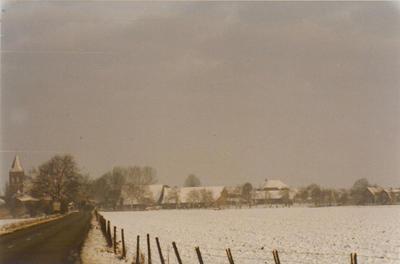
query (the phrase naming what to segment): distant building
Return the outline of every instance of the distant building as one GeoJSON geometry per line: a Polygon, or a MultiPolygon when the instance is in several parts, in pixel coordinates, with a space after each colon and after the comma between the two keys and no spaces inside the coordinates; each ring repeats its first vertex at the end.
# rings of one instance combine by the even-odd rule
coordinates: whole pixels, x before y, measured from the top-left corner
{"type": "Polygon", "coordinates": [[[262,188],[254,193],[253,199],[255,204],[284,204],[288,205],[291,204],[291,196],[295,196],[290,191],[290,187],[281,181],[279,180],[268,180],[266,178],[262,188]]]}
{"type": "Polygon", "coordinates": [[[290,188],[290,187],[282,182],[283,181],[277,180],[268,180],[266,179],[262,188],[261,189],[261,190],[266,191],[276,191],[289,190],[290,188]]]}
{"type": "Polygon", "coordinates": [[[390,189],[384,189],[381,187],[367,187],[365,191],[364,191],[362,195],[363,203],[368,205],[369,204],[384,204],[382,205],[397,203],[398,201],[399,195],[399,191],[395,189],[396,190],[390,189]]]}
{"type": "Polygon", "coordinates": [[[11,190],[11,193],[14,194],[18,192],[23,193],[24,182],[25,174],[24,170],[21,164],[17,153],[16,155],[11,169],[9,172],[9,186],[11,190]]]}

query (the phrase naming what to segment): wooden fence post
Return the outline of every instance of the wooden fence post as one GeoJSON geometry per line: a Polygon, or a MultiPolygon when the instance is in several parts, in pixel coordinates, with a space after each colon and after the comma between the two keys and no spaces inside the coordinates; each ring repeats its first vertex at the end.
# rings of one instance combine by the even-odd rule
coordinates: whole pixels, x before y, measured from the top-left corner
{"type": "Polygon", "coordinates": [[[182,263],[178,250],[175,242],[172,242],[172,244],[174,248],[175,253],[179,264],[183,264],[182,263]]]}
{"type": "Polygon", "coordinates": [[[107,238],[108,246],[111,247],[112,245],[111,233],[110,226],[110,221],[108,221],[107,224],[107,238]]]}
{"type": "Polygon", "coordinates": [[[274,250],[273,253],[275,264],[280,264],[280,259],[279,258],[278,251],[276,250],[274,250]]]}
{"type": "Polygon", "coordinates": [[[135,264],[139,264],[139,254],[140,256],[139,247],[140,237],[138,234],[137,238],[137,242],[136,255],[136,260],[135,264]]]}
{"type": "Polygon", "coordinates": [[[202,258],[201,253],[199,247],[194,248],[196,249],[196,251],[199,261],[200,264],[204,264],[202,258]]]}
{"type": "Polygon", "coordinates": [[[357,264],[357,254],[356,253],[352,253],[350,254],[351,260],[351,264],[357,264]]]}
{"type": "Polygon", "coordinates": [[[148,233],[147,235],[147,239],[148,255],[148,264],[151,264],[152,263],[151,258],[151,254],[150,241],[150,237],[148,233]]]}
{"type": "Polygon", "coordinates": [[[162,253],[162,252],[159,241],[158,237],[156,237],[156,241],[160,257],[161,264],[166,264],[164,263],[164,259],[162,253]]]}
{"type": "Polygon", "coordinates": [[[122,245],[122,258],[125,258],[126,256],[126,251],[124,237],[124,230],[122,227],[121,231],[122,245]]]}
{"type": "Polygon", "coordinates": [[[117,228],[118,227],[114,226],[114,233],[113,242],[114,248],[113,246],[114,250],[114,253],[116,253],[116,238],[117,234],[116,233],[117,228]]]}
{"type": "Polygon", "coordinates": [[[233,264],[232,263],[229,253],[228,249],[226,249],[227,256],[228,258],[229,264],[233,264]]]}
{"type": "Polygon", "coordinates": [[[234,264],[234,262],[232,254],[230,248],[229,248],[227,249],[226,250],[226,251],[228,258],[230,264],[234,264]]]}
{"type": "Polygon", "coordinates": [[[232,263],[233,264],[234,264],[234,260],[232,255],[231,250],[232,249],[228,248],[229,253],[232,263]]]}

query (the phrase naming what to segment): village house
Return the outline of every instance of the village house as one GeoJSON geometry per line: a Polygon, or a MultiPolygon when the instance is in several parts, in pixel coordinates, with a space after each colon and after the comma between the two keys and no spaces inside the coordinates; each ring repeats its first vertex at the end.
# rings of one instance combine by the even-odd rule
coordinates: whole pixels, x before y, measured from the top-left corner
{"type": "Polygon", "coordinates": [[[238,187],[234,188],[226,188],[227,194],[227,206],[229,207],[233,206],[236,207],[236,208],[241,206],[242,200],[242,196],[241,189],[238,187]]]}
{"type": "Polygon", "coordinates": [[[377,204],[378,198],[378,194],[382,192],[383,190],[383,188],[379,187],[367,187],[363,193],[362,195],[362,199],[363,203],[368,205],[371,204],[377,204]]]}
{"type": "Polygon", "coordinates": [[[262,184],[264,186],[260,190],[256,190],[253,195],[253,199],[255,204],[267,204],[272,205],[272,204],[276,205],[281,204],[288,205],[291,203],[291,199],[295,194],[295,192],[290,192],[290,187],[281,181],[279,180],[267,180],[262,184]]]}
{"type": "Polygon", "coordinates": [[[392,204],[400,204],[400,188],[396,188],[394,189],[390,189],[391,191],[391,196],[392,204]]]}

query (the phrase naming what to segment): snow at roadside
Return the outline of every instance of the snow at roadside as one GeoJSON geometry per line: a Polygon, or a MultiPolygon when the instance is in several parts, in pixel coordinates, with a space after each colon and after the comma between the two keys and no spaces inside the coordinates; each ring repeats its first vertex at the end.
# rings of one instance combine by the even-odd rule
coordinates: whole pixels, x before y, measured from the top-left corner
{"type": "Polygon", "coordinates": [[[92,218],[91,228],[81,250],[80,257],[82,263],[87,264],[110,263],[108,264],[119,263],[125,263],[123,262],[132,263],[127,260],[121,260],[113,253],[112,249],[108,248],[106,241],[100,229],[100,226],[95,217],[92,218]]]}
{"type": "Polygon", "coordinates": [[[1,219],[0,222],[0,234],[11,232],[18,229],[22,228],[26,228],[26,227],[39,224],[44,222],[51,221],[65,216],[67,215],[54,214],[56,215],[49,215],[35,218],[15,219],[1,219]]]}
{"type": "Polygon", "coordinates": [[[13,223],[15,223],[26,220],[28,219],[0,219],[0,226],[2,226],[6,224],[13,223]]]}
{"type": "MultiPolygon", "coordinates": [[[[350,259],[350,253],[357,252],[359,263],[399,263],[400,231],[400,206],[376,206],[370,207],[288,208],[262,208],[234,210],[229,209],[220,211],[206,210],[171,210],[132,212],[102,212],[105,218],[111,221],[111,226],[117,226],[119,235],[120,229],[124,228],[129,260],[132,261],[136,245],[137,235],[140,235],[140,246],[143,252],[147,252],[146,243],[146,234],[151,233],[151,246],[153,259],[159,262],[158,253],[154,237],[159,237],[164,257],[167,263],[177,263],[171,242],[176,241],[183,263],[198,263],[194,247],[199,246],[205,262],[227,263],[225,249],[230,247],[234,260],[239,263],[273,263],[272,250],[277,249],[280,256],[281,262],[301,261],[309,263],[348,263],[350,259]]],[[[115,258],[105,262],[119,261],[115,258]]],[[[101,246],[97,252],[105,249],[101,246]]],[[[94,254],[89,257],[94,258],[98,253],[94,254]]],[[[94,263],[99,261],[83,263],[94,263]]]]}

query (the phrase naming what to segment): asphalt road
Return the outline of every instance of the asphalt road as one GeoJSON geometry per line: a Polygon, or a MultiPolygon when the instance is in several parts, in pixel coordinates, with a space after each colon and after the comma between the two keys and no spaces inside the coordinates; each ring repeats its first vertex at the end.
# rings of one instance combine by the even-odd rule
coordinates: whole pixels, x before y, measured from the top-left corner
{"type": "Polygon", "coordinates": [[[79,263],[79,257],[78,253],[89,228],[92,215],[89,212],[81,213],[76,212],[60,219],[41,224],[13,232],[9,234],[0,235],[0,263],[50,263],[54,264],[65,263],[79,263]]]}

